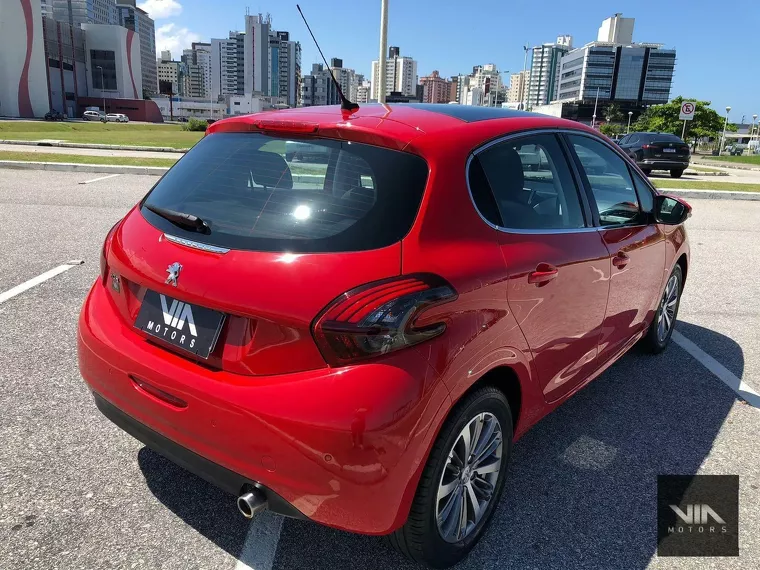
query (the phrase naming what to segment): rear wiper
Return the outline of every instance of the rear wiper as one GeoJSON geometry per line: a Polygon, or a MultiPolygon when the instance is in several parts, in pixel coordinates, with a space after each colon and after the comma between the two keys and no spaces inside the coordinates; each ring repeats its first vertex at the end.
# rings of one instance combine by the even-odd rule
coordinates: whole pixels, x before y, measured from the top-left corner
{"type": "Polygon", "coordinates": [[[178,226],[189,230],[196,231],[200,233],[209,234],[211,229],[207,222],[194,215],[180,212],[164,208],[150,204],[143,204],[147,209],[178,226]]]}

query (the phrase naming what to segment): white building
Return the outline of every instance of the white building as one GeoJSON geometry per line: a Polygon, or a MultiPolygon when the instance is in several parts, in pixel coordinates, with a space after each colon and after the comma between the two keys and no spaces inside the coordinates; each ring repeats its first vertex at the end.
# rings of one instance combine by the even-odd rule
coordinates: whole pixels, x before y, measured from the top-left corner
{"type": "Polygon", "coordinates": [[[182,66],[180,62],[172,61],[157,61],[157,73],[160,92],[166,94],[166,90],[161,88],[162,83],[171,82],[171,95],[184,95],[185,91],[183,83],[184,79],[182,71],[182,66]]]}
{"type": "Polygon", "coordinates": [[[629,45],[633,43],[633,33],[635,18],[623,18],[621,13],[616,13],[615,15],[604,20],[598,31],[597,42],[607,42],[617,44],[629,45]]]}
{"type": "Polygon", "coordinates": [[[155,27],[154,22],[145,11],[136,6],[136,0],[116,0],[116,8],[117,24],[133,31],[139,36],[143,91],[145,95],[151,96],[158,93],[157,72],[155,54],[156,50],[155,41],[155,27]]]}
{"type": "Polygon", "coordinates": [[[31,2],[31,17],[28,21],[21,2],[7,2],[0,0],[0,57],[0,116],[21,117],[42,117],[49,110],[48,89],[48,79],[45,59],[41,6],[39,2],[31,2]],[[30,52],[27,56],[27,45],[30,52]]]}
{"type": "Polygon", "coordinates": [[[87,90],[90,97],[103,98],[119,98],[142,99],[142,78],[139,40],[133,31],[119,26],[95,24],[82,24],[81,28],[85,32],[87,49],[86,54],[87,90]]]}
{"type": "Polygon", "coordinates": [[[224,117],[227,112],[227,103],[223,101],[219,102],[211,102],[207,99],[184,97],[175,97],[171,98],[171,103],[169,97],[161,95],[153,98],[153,100],[157,105],[164,119],[168,120],[173,117],[175,120],[180,117],[194,117],[202,119],[220,119],[224,117]]]}
{"type": "Polygon", "coordinates": [[[228,95],[244,95],[244,84],[243,80],[244,72],[244,34],[237,32],[230,32],[230,37],[226,39],[211,39],[211,69],[210,86],[213,100],[217,101],[228,95]]]}
{"type": "Polygon", "coordinates": [[[369,103],[371,98],[371,82],[367,80],[363,80],[357,89],[356,100],[351,100],[359,104],[365,103],[369,103]]]}
{"type": "MultiPolygon", "coordinates": [[[[417,61],[408,56],[400,56],[400,48],[392,45],[389,49],[389,55],[385,62],[386,68],[386,75],[385,96],[390,95],[391,92],[399,92],[403,95],[408,96],[416,96],[416,88],[418,83],[417,66],[417,61]]],[[[377,101],[379,92],[379,65],[377,60],[372,62],[372,87],[371,98],[377,101]]]]}
{"type": "Polygon", "coordinates": [[[231,116],[236,115],[242,115],[261,112],[266,110],[284,108],[289,106],[286,98],[282,97],[243,95],[244,96],[237,95],[228,97],[227,114],[231,116]]]}

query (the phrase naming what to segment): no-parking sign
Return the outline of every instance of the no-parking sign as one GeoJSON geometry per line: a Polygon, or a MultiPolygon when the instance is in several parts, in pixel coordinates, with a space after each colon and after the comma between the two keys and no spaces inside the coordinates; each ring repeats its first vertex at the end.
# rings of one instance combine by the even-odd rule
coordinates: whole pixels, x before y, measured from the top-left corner
{"type": "Polygon", "coordinates": [[[679,115],[680,120],[693,120],[696,107],[696,103],[687,101],[682,103],[680,111],[680,117],[679,115]]]}

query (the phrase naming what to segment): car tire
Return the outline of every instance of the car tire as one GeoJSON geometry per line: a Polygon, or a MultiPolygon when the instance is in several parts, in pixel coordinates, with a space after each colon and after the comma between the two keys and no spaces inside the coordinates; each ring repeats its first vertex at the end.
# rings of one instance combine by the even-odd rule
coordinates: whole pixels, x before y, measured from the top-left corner
{"type": "Polygon", "coordinates": [[[679,169],[673,169],[669,171],[672,178],[680,178],[685,170],[679,169]]]}
{"type": "Polygon", "coordinates": [[[295,156],[295,153],[291,152],[289,152],[285,154],[285,158],[288,163],[292,162],[295,156]]]}
{"type": "Polygon", "coordinates": [[[655,354],[662,352],[669,344],[676,322],[683,285],[683,273],[680,265],[676,264],[669,277],[662,295],[658,304],[656,312],[642,343],[645,349],[649,352],[655,354]]]}
{"type": "Polygon", "coordinates": [[[641,168],[642,172],[647,176],[649,176],[651,174],[652,170],[651,169],[641,168]]]}
{"type": "MultiPolygon", "coordinates": [[[[410,560],[436,568],[449,568],[465,558],[481,538],[490,521],[503,491],[507,468],[512,449],[513,427],[511,410],[505,395],[495,387],[485,386],[465,396],[450,413],[434,444],[422,474],[406,523],[402,527],[386,537],[387,542],[410,560]],[[454,465],[465,449],[463,435],[466,428],[471,437],[479,433],[484,437],[500,437],[500,444],[479,463],[475,460],[461,468],[454,465]],[[457,506],[463,504],[466,509],[464,533],[460,533],[461,519],[457,514],[457,506]],[[480,504],[480,498],[487,502],[480,506],[480,516],[476,515],[471,496],[480,504]],[[493,469],[498,463],[498,471],[482,474],[472,466],[480,465],[480,469],[493,469]],[[446,539],[443,535],[448,527],[453,531],[446,539]],[[455,489],[438,497],[453,484],[455,489]],[[440,508],[443,524],[437,521],[440,508]]],[[[474,448],[484,450],[494,446],[477,439],[474,448]]]]}

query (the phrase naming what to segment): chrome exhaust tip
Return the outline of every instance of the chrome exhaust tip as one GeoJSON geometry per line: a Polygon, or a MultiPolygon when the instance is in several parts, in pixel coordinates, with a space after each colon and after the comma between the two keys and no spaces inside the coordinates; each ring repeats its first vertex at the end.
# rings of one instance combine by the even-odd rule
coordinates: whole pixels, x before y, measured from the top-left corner
{"type": "Polygon", "coordinates": [[[256,513],[260,512],[268,507],[268,502],[264,494],[259,490],[254,488],[249,491],[244,493],[237,498],[237,506],[242,515],[248,519],[252,519],[256,513]]]}

